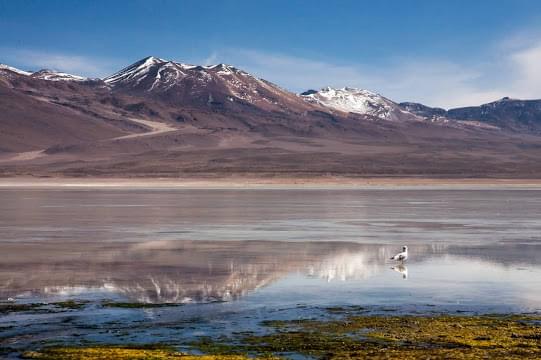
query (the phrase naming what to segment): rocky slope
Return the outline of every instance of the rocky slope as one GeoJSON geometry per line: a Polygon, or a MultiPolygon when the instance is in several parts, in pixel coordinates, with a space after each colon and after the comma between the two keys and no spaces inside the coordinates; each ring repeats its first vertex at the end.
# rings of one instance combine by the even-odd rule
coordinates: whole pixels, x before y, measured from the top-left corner
{"type": "Polygon", "coordinates": [[[403,109],[424,117],[431,118],[444,117],[448,119],[473,121],[477,121],[483,123],[503,129],[515,132],[541,134],[541,100],[527,100],[513,99],[506,97],[499,100],[478,106],[465,107],[446,110],[439,108],[434,108],[416,103],[401,103],[400,105],[403,109]]]}

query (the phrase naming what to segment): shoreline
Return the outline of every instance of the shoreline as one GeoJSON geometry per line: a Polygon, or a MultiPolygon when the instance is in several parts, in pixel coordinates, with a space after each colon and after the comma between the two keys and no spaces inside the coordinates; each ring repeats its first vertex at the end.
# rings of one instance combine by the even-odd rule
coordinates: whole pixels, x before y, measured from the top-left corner
{"type": "Polygon", "coordinates": [[[486,178],[355,178],[337,177],[315,178],[252,178],[248,177],[216,178],[63,178],[7,177],[0,179],[0,189],[20,188],[53,189],[78,188],[117,188],[140,189],[150,188],[165,189],[199,189],[299,189],[337,189],[394,188],[402,189],[415,188],[449,187],[454,188],[485,188],[489,187],[500,188],[541,188],[541,179],[508,179],[486,178]]]}
{"type": "MultiPolygon", "coordinates": [[[[539,324],[540,318],[538,314],[511,315],[507,314],[475,315],[454,314],[406,315],[389,314],[383,315],[368,315],[362,306],[353,306],[348,308],[336,307],[326,309],[327,315],[320,319],[306,318],[265,320],[259,323],[260,330],[256,332],[250,330],[215,336],[199,336],[191,339],[180,337],[174,341],[148,342],[106,342],[102,340],[83,343],[51,340],[37,344],[30,344],[26,347],[6,348],[3,353],[30,359],[42,360],[63,359],[147,359],[236,360],[292,358],[339,359],[365,358],[376,359],[414,359],[425,358],[438,359],[461,358],[476,359],[495,358],[518,359],[538,359],[541,353],[539,324]]],[[[75,313],[87,305],[68,302],[54,305],[75,313]]],[[[146,310],[134,308],[129,311],[142,311],[146,310]]],[[[193,328],[198,323],[190,323],[193,328]]]]}

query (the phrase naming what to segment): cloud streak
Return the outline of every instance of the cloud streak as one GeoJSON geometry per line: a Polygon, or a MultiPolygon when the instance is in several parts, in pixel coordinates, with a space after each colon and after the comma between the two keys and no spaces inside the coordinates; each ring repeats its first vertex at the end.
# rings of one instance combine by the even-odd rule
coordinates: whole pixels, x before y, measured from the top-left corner
{"type": "Polygon", "coordinates": [[[317,88],[325,86],[342,86],[345,79],[358,83],[368,79],[358,67],[347,65],[338,65],[327,62],[281,54],[267,52],[251,49],[231,49],[229,50],[224,50],[213,53],[213,58],[222,62],[229,63],[252,73],[260,77],[273,82],[283,87],[293,91],[301,91],[312,88],[317,88]]]}
{"type": "Polygon", "coordinates": [[[108,59],[99,57],[93,57],[69,54],[49,52],[39,50],[0,48],[1,54],[0,61],[21,68],[25,70],[36,71],[44,68],[89,77],[103,77],[109,75],[125,65],[117,60],[108,59]]]}

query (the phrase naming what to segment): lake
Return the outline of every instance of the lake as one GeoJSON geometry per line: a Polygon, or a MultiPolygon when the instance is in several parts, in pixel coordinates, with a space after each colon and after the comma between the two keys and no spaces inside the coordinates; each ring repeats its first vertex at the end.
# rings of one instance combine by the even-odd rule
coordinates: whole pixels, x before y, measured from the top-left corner
{"type": "Polygon", "coordinates": [[[325,317],[324,310],[333,307],[361,307],[368,313],[430,314],[435,313],[520,313],[541,311],[541,190],[533,188],[478,187],[466,188],[411,188],[311,189],[5,189],[0,190],[0,302],[7,304],[45,304],[37,311],[7,312],[0,314],[0,345],[25,348],[51,340],[67,343],[95,342],[114,343],[178,341],[245,330],[259,331],[258,323],[266,319],[325,317]],[[388,259],[408,245],[410,258],[403,265],[388,259]],[[150,305],[143,308],[106,306],[111,303],[150,305]],[[58,304],[71,299],[82,306],[65,308],[58,304]],[[159,304],[174,304],[179,306],[152,306],[159,304]]]}

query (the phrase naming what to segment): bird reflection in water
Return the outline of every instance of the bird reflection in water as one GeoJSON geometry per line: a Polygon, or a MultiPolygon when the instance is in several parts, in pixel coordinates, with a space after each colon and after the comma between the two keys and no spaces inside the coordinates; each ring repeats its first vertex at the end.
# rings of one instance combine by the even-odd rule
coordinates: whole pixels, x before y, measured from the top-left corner
{"type": "Polygon", "coordinates": [[[403,264],[401,264],[391,267],[391,269],[402,274],[403,279],[407,279],[408,277],[408,271],[407,266],[403,264]]]}

